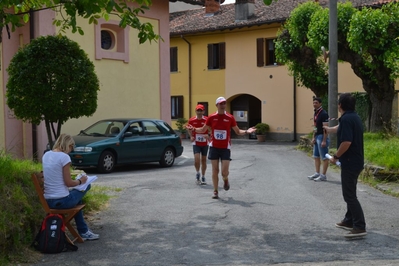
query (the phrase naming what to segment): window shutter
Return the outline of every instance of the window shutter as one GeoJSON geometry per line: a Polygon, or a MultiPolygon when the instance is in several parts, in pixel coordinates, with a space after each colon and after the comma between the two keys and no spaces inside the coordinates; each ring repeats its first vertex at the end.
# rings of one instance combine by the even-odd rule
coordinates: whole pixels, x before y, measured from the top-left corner
{"type": "Polygon", "coordinates": [[[208,52],[208,64],[207,68],[209,69],[213,69],[213,46],[212,44],[208,44],[207,46],[208,52]]]}
{"type": "Polygon", "coordinates": [[[265,41],[264,38],[257,38],[256,43],[257,61],[257,66],[259,67],[263,67],[265,65],[264,54],[264,45],[265,41]]]}
{"type": "Polygon", "coordinates": [[[177,114],[178,112],[177,118],[182,118],[184,117],[183,112],[183,96],[178,96],[177,99],[178,104],[177,109],[177,114]]]}
{"type": "Polygon", "coordinates": [[[226,64],[225,60],[226,62],[225,47],[225,43],[223,42],[224,43],[219,43],[219,69],[224,69],[226,68],[226,64]]]}
{"type": "Polygon", "coordinates": [[[170,71],[172,72],[176,72],[178,71],[177,62],[177,47],[171,47],[170,50],[170,71]]]}

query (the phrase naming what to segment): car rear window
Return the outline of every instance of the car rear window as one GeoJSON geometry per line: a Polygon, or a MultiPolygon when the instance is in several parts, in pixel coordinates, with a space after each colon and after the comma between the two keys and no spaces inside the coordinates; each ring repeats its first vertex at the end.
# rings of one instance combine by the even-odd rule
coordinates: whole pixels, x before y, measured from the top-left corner
{"type": "Polygon", "coordinates": [[[160,121],[159,123],[165,130],[171,134],[175,134],[174,130],[165,122],[164,121],[160,121]]]}

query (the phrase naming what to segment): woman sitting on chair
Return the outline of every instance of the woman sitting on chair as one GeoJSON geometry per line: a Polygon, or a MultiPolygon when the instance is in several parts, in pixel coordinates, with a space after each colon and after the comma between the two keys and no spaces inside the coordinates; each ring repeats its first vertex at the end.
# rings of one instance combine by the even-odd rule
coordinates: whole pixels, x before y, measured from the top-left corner
{"type": "MultiPolygon", "coordinates": [[[[50,208],[55,209],[65,209],[72,208],[79,204],[82,204],[82,199],[91,186],[89,185],[85,191],[80,191],[75,189],[69,190],[70,187],[74,187],[87,181],[87,176],[83,176],[77,180],[72,180],[70,171],[71,161],[69,154],[73,149],[75,144],[73,138],[69,135],[65,134],[61,134],[55,143],[53,149],[44,154],[42,160],[44,179],[44,196],[50,208]]],[[[74,218],[79,233],[83,240],[94,240],[99,238],[99,235],[90,231],[84,219],[82,210],[80,210],[74,218]]]]}

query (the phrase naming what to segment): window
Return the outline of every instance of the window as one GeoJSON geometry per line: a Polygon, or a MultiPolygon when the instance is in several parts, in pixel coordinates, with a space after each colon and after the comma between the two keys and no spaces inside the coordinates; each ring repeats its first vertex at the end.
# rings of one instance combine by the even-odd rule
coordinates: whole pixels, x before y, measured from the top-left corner
{"type": "Polygon", "coordinates": [[[170,71],[172,72],[176,72],[178,71],[177,52],[177,47],[170,47],[170,71]]]}
{"type": "Polygon", "coordinates": [[[171,96],[171,118],[174,119],[183,118],[183,96],[171,96]]]}
{"type": "Polygon", "coordinates": [[[129,38],[128,40],[129,27],[123,28],[119,27],[119,23],[116,21],[106,21],[103,19],[99,19],[97,24],[95,26],[95,58],[98,60],[106,59],[119,60],[123,61],[127,63],[129,62],[129,38]]]}
{"type": "Polygon", "coordinates": [[[218,43],[216,44],[208,44],[208,69],[225,69],[225,43],[218,43]]]}
{"type": "Polygon", "coordinates": [[[101,48],[105,50],[110,50],[114,48],[115,42],[115,38],[114,34],[110,31],[106,30],[101,30],[101,48]]]}
{"type": "Polygon", "coordinates": [[[275,65],[276,61],[275,52],[274,39],[257,38],[256,42],[257,50],[257,66],[260,67],[271,65],[275,65]]]}
{"type": "Polygon", "coordinates": [[[144,121],[143,123],[145,135],[161,135],[162,133],[158,128],[156,124],[150,121],[144,121]]]}

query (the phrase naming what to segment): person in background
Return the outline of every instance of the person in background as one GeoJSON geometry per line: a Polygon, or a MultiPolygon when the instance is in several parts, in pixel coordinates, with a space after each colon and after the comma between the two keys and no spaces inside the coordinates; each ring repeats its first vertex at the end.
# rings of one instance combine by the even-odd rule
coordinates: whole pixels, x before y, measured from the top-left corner
{"type": "MultiPolygon", "coordinates": [[[[209,140],[208,130],[198,133],[188,130],[193,147],[194,159],[194,165],[196,172],[196,180],[197,184],[205,185],[206,181],[205,174],[207,167],[206,157],[208,152],[208,138],[209,140]],[[201,173],[199,172],[201,167],[201,173]]],[[[202,104],[198,104],[195,110],[197,115],[189,119],[188,124],[194,127],[203,127],[206,121],[207,117],[203,115],[205,110],[204,106],[202,104]]]]}
{"type": "Polygon", "coordinates": [[[233,129],[236,134],[239,135],[252,134],[255,130],[254,126],[246,130],[239,129],[234,116],[226,112],[226,99],[223,97],[217,97],[216,102],[217,112],[209,116],[204,126],[199,128],[194,127],[190,125],[187,126],[188,130],[198,133],[203,132],[208,129],[212,132],[211,136],[212,136],[209,146],[208,160],[210,158],[212,165],[212,178],[214,190],[212,198],[214,199],[218,199],[219,167],[219,159],[221,162],[221,172],[224,183],[223,187],[226,192],[230,189],[230,185],[228,177],[229,175],[229,167],[231,159],[231,135],[230,130],[233,129]]]}
{"type": "Polygon", "coordinates": [[[367,235],[365,219],[361,205],[357,198],[357,184],[359,176],[364,167],[364,158],[363,125],[361,119],[355,111],[356,100],[350,93],[345,93],[340,95],[338,103],[338,109],[341,114],[338,125],[334,127],[325,126],[326,132],[337,133],[337,151],[329,161],[334,165],[339,159],[341,166],[341,181],[343,198],[347,205],[347,211],[342,221],[336,224],[336,227],[350,231],[344,236],[348,238],[362,237],[367,235]]]}
{"type": "Polygon", "coordinates": [[[329,151],[329,145],[330,141],[327,132],[323,128],[323,123],[328,123],[329,117],[327,113],[322,107],[322,99],[317,97],[313,98],[314,115],[313,119],[314,123],[313,136],[312,140],[313,146],[313,155],[315,167],[315,174],[308,176],[308,180],[321,181],[327,181],[326,173],[328,168],[329,162],[325,156],[329,151]],[[323,161],[323,172],[320,171],[321,165],[323,161]]]}
{"type": "MultiPolygon", "coordinates": [[[[67,209],[72,208],[79,204],[82,204],[82,199],[92,185],[89,185],[85,191],[76,190],[76,189],[68,190],[71,188],[87,182],[87,176],[83,176],[79,179],[73,180],[70,173],[71,161],[69,154],[73,149],[75,145],[73,138],[67,134],[61,134],[56,141],[52,150],[48,151],[43,155],[42,160],[44,180],[44,196],[50,208],[57,209],[67,209]]],[[[92,232],[88,227],[84,219],[82,210],[74,217],[78,232],[83,240],[92,240],[99,239],[99,235],[92,232]]]]}

